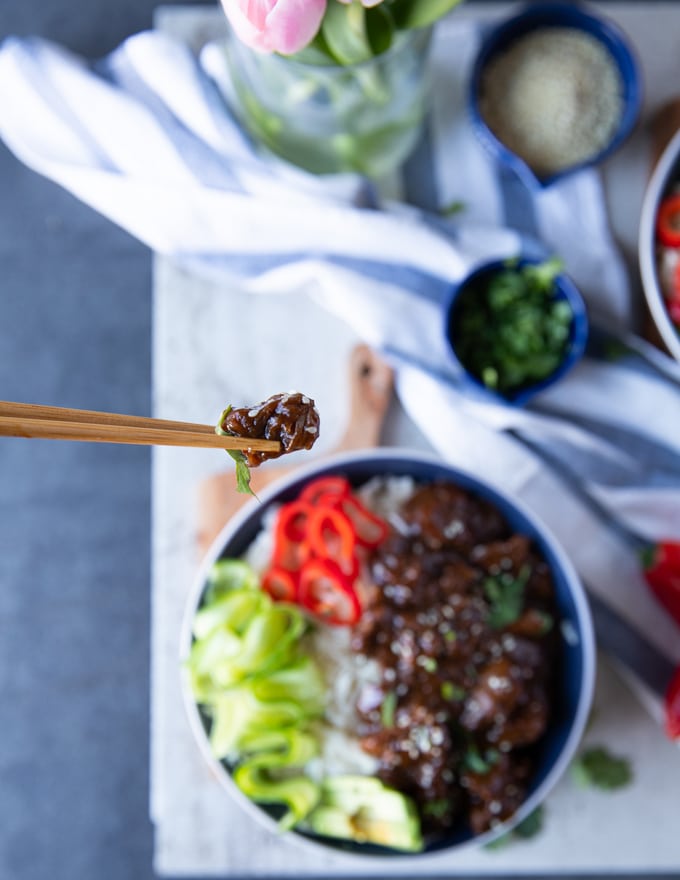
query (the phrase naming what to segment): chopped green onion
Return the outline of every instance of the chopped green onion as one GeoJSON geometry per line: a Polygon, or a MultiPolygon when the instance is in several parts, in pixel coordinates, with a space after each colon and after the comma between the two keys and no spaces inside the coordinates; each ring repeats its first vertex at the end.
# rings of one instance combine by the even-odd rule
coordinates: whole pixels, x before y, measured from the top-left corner
{"type": "Polygon", "coordinates": [[[492,276],[480,279],[462,292],[454,314],[455,324],[452,328],[454,348],[462,364],[487,387],[509,396],[525,387],[545,379],[558,368],[566,354],[573,317],[569,302],[555,297],[555,279],[563,267],[559,260],[552,259],[539,264],[519,267],[509,264],[492,276]]]}
{"type": "Polygon", "coordinates": [[[384,700],[381,707],[381,723],[384,728],[391,728],[394,724],[395,714],[397,703],[397,695],[395,691],[389,691],[385,696],[384,700]]]}

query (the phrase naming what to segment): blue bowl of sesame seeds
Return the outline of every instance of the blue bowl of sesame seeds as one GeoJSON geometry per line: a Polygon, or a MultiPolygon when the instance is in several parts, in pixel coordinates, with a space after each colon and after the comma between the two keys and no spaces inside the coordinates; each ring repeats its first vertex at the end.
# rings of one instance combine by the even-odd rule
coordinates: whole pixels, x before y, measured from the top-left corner
{"type": "MultiPolygon", "coordinates": [[[[378,449],[334,456],[301,469],[269,486],[256,501],[250,502],[227,524],[214,543],[198,573],[188,599],[182,638],[181,656],[186,658],[191,646],[191,623],[203,600],[211,566],[220,559],[243,558],[261,540],[278,506],[298,499],[303,489],[319,479],[344,479],[385,517],[394,515],[398,524],[399,513],[389,514],[388,483],[400,498],[415,490],[445,484],[467,495],[504,522],[509,534],[518,535],[530,543],[550,575],[554,597],[554,652],[550,656],[552,707],[549,721],[535,746],[529,778],[525,778],[525,794],[515,813],[480,834],[466,821],[456,822],[446,833],[427,838],[420,852],[407,852],[367,843],[311,834],[302,826],[286,833],[292,842],[318,858],[324,851],[340,858],[349,858],[348,871],[375,864],[381,859],[407,859],[415,865],[422,859],[445,858],[464,846],[489,844],[521,823],[540,805],[569,766],[583,735],[592,700],[595,668],[594,636],[588,603],[577,573],[555,537],[520,500],[490,485],[482,476],[449,466],[433,455],[407,450],[378,449]]],[[[278,834],[276,805],[253,803],[238,789],[233,779],[233,768],[213,757],[208,742],[209,718],[204,717],[190,692],[184,687],[185,702],[198,745],[231,799],[273,833],[278,834]]],[[[532,652],[531,639],[519,632],[503,631],[504,649],[532,652]]],[[[459,508],[450,514],[454,534],[467,525],[459,508]]],[[[421,617],[433,609],[424,599],[418,610],[421,617]]],[[[507,559],[502,553],[498,560],[498,568],[504,570],[507,559]]],[[[323,640],[332,640],[332,633],[322,633],[323,640]]],[[[477,711],[471,698],[469,711],[477,711]]]]}
{"type": "Polygon", "coordinates": [[[616,151],[631,134],[639,118],[642,102],[641,70],[626,35],[610,21],[570,3],[535,3],[495,27],[482,40],[469,83],[468,106],[474,130],[482,144],[500,164],[513,170],[530,187],[547,187],[576,171],[599,164],[616,151]]]}

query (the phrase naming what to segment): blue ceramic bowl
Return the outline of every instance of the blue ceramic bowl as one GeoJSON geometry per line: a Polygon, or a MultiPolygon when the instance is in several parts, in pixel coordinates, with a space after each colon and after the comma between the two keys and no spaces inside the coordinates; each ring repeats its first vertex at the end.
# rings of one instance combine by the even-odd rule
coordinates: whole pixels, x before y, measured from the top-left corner
{"type": "MultiPolygon", "coordinates": [[[[447,837],[432,844],[422,853],[413,855],[370,845],[306,835],[297,831],[288,832],[291,840],[319,855],[329,850],[355,857],[366,857],[374,865],[377,858],[407,858],[415,862],[423,856],[439,852],[443,855],[468,844],[485,844],[500,836],[531,813],[545,798],[568,767],[581,740],[591,706],[596,659],[592,623],[588,604],[577,574],[555,538],[516,498],[508,496],[473,475],[446,465],[430,455],[410,451],[382,449],[335,456],[297,471],[267,488],[258,501],[251,501],[227,524],[207,555],[190,592],[183,625],[180,656],[183,661],[188,657],[192,641],[191,626],[196,611],[201,605],[211,566],[220,558],[238,557],[244,553],[261,529],[271,507],[295,498],[309,481],[323,476],[342,475],[357,487],[377,476],[409,476],[422,484],[440,479],[451,481],[493,504],[503,514],[511,528],[530,537],[551,568],[560,618],[560,653],[556,675],[556,695],[552,719],[546,732],[537,745],[535,770],[529,784],[527,797],[510,822],[476,837],[467,826],[458,827],[447,837]]],[[[253,803],[237,787],[231,777],[229,767],[212,756],[208,741],[210,722],[194,701],[186,674],[183,679],[183,690],[190,723],[200,749],[230,797],[274,834],[278,834],[276,808],[253,803]]]]}
{"type": "Polygon", "coordinates": [[[642,103],[642,90],[640,69],[628,40],[620,30],[609,22],[585,11],[576,4],[557,2],[535,3],[494,28],[484,40],[475,61],[469,85],[468,104],[474,130],[482,143],[496,159],[516,172],[520,178],[532,188],[549,186],[567,175],[586,167],[594,166],[611,155],[631,133],[639,117],[642,103]],[[482,115],[479,101],[483,72],[490,59],[509,48],[514,41],[532,31],[552,27],[567,27],[581,30],[598,39],[609,52],[619,70],[623,87],[623,110],[617,130],[606,147],[585,161],[548,175],[537,175],[525,161],[505,146],[487,125],[482,115]]]}
{"type": "Polygon", "coordinates": [[[659,276],[658,255],[658,247],[656,239],[656,223],[661,201],[677,189],[680,179],[680,130],[678,130],[665,148],[655,167],[645,192],[639,226],[638,254],[643,288],[649,310],[655,325],[668,350],[676,360],[680,362],[680,332],[671,319],[659,276]]]}
{"type": "MultiPolygon", "coordinates": [[[[552,386],[567,374],[583,356],[588,338],[588,321],[586,305],[580,293],[568,276],[560,273],[555,280],[555,299],[566,301],[570,306],[572,318],[566,353],[558,368],[545,378],[530,385],[526,385],[510,393],[502,394],[489,388],[465,366],[457,355],[457,340],[458,320],[465,293],[478,284],[507,268],[508,263],[502,259],[480,265],[454,288],[445,312],[444,329],[450,352],[457,369],[468,390],[484,398],[505,404],[521,406],[531,399],[534,395],[552,386]]],[[[525,265],[541,263],[539,259],[520,258],[512,265],[520,268],[525,265]]]]}

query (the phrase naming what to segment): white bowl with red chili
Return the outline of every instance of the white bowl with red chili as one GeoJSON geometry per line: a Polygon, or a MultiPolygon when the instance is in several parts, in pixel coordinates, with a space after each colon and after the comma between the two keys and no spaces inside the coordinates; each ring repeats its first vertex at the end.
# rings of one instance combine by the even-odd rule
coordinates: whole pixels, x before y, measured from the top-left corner
{"type": "Polygon", "coordinates": [[[575,571],[553,536],[518,502],[476,477],[442,464],[428,455],[398,450],[379,450],[339,456],[306,468],[272,486],[229,522],[210,550],[191,592],[184,621],[181,650],[184,697],[197,742],[231,796],[275,831],[285,830],[300,843],[362,856],[411,856],[446,852],[468,843],[489,844],[535,811],[568,766],[584,730],[592,698],[595,656],[589,607],[575,571]]]}
{"type": "Polygon", "coordinates": [[[678,131],[665,149],[656,166],[647,188],[642,209],[639,234],[639,260],[644,292],[651,315],[662,339],[669,351],[676,359],[680,361],[680,131],[678,131]]]}

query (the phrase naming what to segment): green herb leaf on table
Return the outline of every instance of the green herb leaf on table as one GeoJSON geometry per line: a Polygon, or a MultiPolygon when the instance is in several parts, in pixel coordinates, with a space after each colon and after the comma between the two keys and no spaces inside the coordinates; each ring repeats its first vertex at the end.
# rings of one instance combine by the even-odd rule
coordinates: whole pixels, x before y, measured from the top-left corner
{"type": "Polygon", "coordinates": [[[461,213],[466,209],[466,203],[461,200],[455,200],[450,203],[440,208],[439,211],[440,215],[447,217],[451,217],[461,213]]]}
{"type": "Polygon", "coordinates": [[[571,766],[571,774],[574,781],[581,787],[594,787],[604,790],[612,790],[627,786],[632,781],[633,775],[630,761],[626,758],[612,754],[605,746],[593,746],[581,753],[571,766]]]}
{"type": "Polygon", "coordinates": [[[543,828],[544,814],[543,808],[540,806],[534,810],[514,828],[514,832],[515,836],[525,839],[530,839],[540,832],[543,828]]]}
{"type": "Polygon", "coordinates": [[[484,588],[490,607],[487,622],[493,629],[500,629],[515,622],[521,614],[524,607],[525,589],[530,573],[530,566],[524,566],[516,577],[508,573],[488,578],[484,581],[484,588]]]}
{"type": "Polygon", "coordinates": [[[536,836],[544,828],[545,811],[543,806],[541,804],[535,809],[513,829],[485,846],[484,848],[491,851],[503,849],[514,841],[521,840],[528,840],[536,836]]]}

